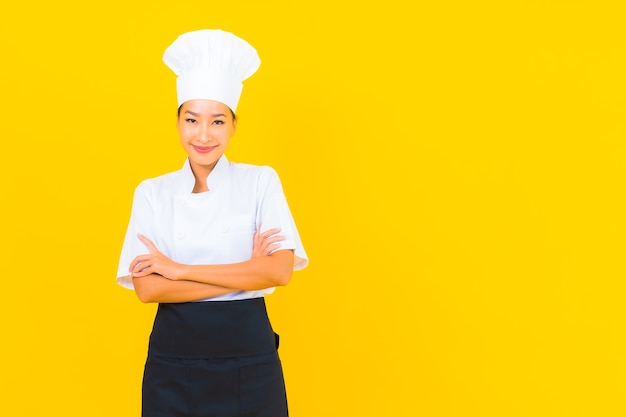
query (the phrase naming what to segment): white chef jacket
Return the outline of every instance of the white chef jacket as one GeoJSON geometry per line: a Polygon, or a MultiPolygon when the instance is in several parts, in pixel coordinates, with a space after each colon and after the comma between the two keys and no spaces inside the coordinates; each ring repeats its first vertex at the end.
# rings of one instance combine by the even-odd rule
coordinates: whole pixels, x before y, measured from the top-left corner
{"type": "MultiPolygon", "coordinates": [[[[254,232],[261,226],[262,231],[278,227],[285,238],[278,249],[293,249],[295,257],[294,271],[307,267],[308,260],[277,174],[271,167],[229,162],[223,155],[207,178],[208,192],[192,193],[195,178],[187,159],[181,170],[143,181],[135,190],[131,216],[121,253],[116,282],[127,288],[133,289],[132,279],[122,279],[130,274],[128,269],[135,256],[150,253],[137,236],[138,232],[149,238],[163,254],[176,262],[189,265],[200,264],[228,264],[249,260],[252,255],[254,232]]],[[[272,293],[274,287],[261,290],[236,292],[204,300],[209,301],[237,300],[260,297],[272,293]]]]}

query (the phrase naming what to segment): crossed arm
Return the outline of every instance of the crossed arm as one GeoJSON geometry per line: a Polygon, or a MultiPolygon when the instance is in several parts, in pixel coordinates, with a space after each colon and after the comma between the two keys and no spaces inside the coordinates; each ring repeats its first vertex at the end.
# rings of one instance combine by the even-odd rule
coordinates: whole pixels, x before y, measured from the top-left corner
{"type": "Polygon", "coordinates": [[[226,294],[241,290],[256,290],[285,285],[289,282],[293,270],[294,256],[292,250],[274,250],[280,245],[276,242],[285,239],[277,234],[279,229],[271,229],[262,233],[258,230],[254,237],[253,257],[249,260],[233,264],[211,265],[185,265],[173,261],[160,252],[152,242],[144,236],[139,235],[139,239],[148,247],[149,254],[137,256],[131,263],[129,270],[138,298],[143,302],[173,303],[194,301],[226,294]]]}

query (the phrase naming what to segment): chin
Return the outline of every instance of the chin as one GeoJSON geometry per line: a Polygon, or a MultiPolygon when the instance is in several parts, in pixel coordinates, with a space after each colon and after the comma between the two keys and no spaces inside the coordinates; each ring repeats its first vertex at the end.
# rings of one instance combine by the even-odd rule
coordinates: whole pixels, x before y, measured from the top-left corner
{"type": "Polygon", "coordinates": [[[210,166],[215,165],[222,155],[199,155],[195,154],[197,155],[189,155],[191,162],[197,165],[202,166],[210,166]]]}

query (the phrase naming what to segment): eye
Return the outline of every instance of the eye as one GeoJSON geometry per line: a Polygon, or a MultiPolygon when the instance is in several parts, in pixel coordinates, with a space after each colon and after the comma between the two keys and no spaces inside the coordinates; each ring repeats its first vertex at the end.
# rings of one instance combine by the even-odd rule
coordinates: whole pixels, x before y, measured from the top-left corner
{"type": "Polygon", "coordinates": [[[213,124],[222,125],[224,124],[224,121],[222,120],[215,120],[214,119],[213,124]]]}
{"type": "Polygon", "coordinates": [[[187,118],[184,120],[188,123],[197,123],[197,120],[192,118],[187,118]]]}

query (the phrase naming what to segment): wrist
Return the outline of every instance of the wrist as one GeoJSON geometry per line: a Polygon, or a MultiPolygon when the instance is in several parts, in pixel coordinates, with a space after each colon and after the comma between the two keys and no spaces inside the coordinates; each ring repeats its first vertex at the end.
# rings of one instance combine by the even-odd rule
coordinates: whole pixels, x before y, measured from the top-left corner
{"type": "Polygon", "coordinates": [[[189,270],[191,266],[189,265],[183,264],[179,264],[178,268],[176,268],[176,272],[172,278],[174,280],[184,280],[190,276],[189,272],[191,272],[189,270]]]}

